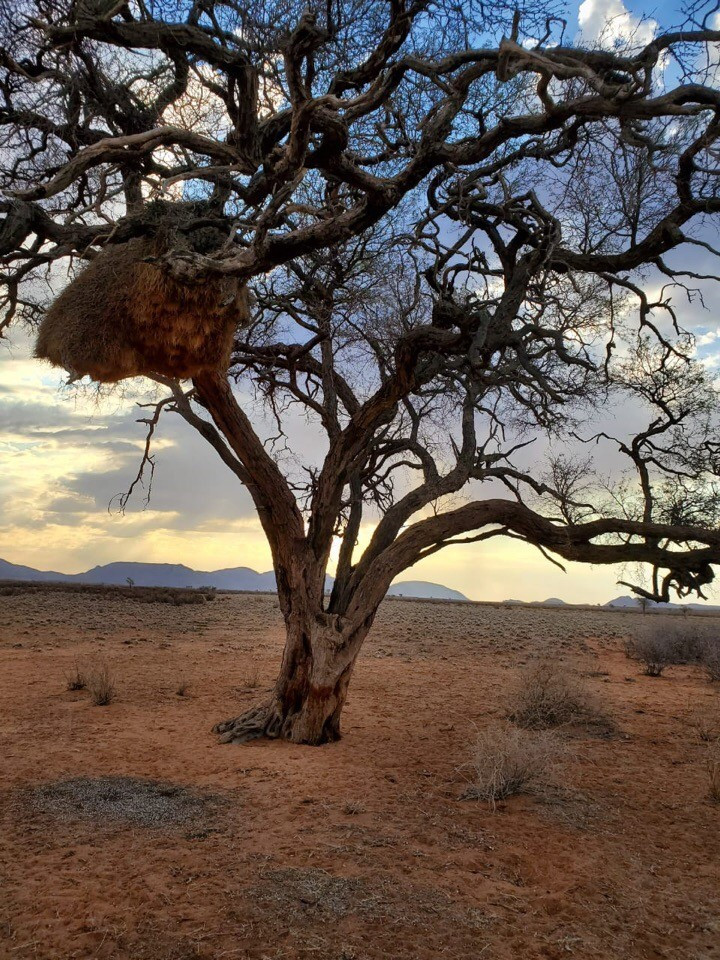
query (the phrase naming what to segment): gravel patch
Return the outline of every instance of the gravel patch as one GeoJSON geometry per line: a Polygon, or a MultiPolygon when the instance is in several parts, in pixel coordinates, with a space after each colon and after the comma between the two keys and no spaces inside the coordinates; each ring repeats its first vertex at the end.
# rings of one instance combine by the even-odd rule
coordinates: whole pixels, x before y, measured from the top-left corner
{"type": "Polygon", "coordinates": [[[220,798],[171,783],[147,779],[117,776],[92,778],[82,777],[40,785],[27,791],[26,797],[34,810],[69,820],[83,819],[98,822],[120,822],[148,828],[168,828],[187,825],[216,811],[220,798]]]}

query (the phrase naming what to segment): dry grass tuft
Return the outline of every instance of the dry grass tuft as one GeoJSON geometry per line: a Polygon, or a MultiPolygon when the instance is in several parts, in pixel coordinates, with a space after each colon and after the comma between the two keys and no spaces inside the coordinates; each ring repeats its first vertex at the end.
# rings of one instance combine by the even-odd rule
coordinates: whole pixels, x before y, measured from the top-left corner
{"type": "Polygon", "coordinates": [[[472,783],[464,797],[486,800],[491,809],[495,809],[497,802],[511,796],[526,792],[532,787],[555,779],[559,773],[567,748],[550,734],[545,732],[529,732],[507,724],[483,730],[478,737],[473,758],[469,765],[473,775],[472,783]]]}
{"type": "Polygon", "coordinates": [[[87,686],[87,679],[85,674],[81,669],[76,659],[73,672],[69,675],[66,676],[66,687],[68,691],[79,691],[84,690],[87,686]]]}
{"type": "Polygon", "coordinates": [[[116,693],[116,687],[112,673],[107,663],[102,663],[88,675],[87,686],[93,704],[99,706],[105,706],[110,704],[114,700],[116,693]]]}
{"type": "Polygon", "coordinates": [[[259,671],[255,668],[244,677],[242,682],[241,687],[245,689],[257,689],[260,685],[259,671]]]}
{"type": "Polygon", "coordinates": [[[714,698],[712,703],[696,704],[691,710],[688,717],[689,724],[701,742],[710,743],[720,739],[720,696],[714,698]]]}
{"type": "Polygon", "coordinates": [[[522,674],[512,699],[512,705],[507,717],[519,726],[531,730],[540,730],[580,723],[596,724],[608,727],[609,720],[596,703],[589,689],[577,678],[569,674],[559,661],[549,659],[537,661],[529,666],[522,674]]]}

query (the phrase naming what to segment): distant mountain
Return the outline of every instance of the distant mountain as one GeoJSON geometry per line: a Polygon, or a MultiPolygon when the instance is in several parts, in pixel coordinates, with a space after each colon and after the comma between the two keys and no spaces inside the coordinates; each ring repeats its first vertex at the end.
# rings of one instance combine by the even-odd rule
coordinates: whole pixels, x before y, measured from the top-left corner
{"type": "Polygon", "coordinates": [[[463,601],[468,601],[467,597],[460,592],[439,584],[421,581],[394,582],[388,590],[388,596],[398,596],[412,598],[426,598],[463,601]]]}
{"type": "MultiPolygon", "coordinates": [[[[82,573],[72,575],[49,571],[40,571],[30,567],[19,565],[0,559],[0,580],[56,581],[113,585],[126,585],[129,577],[137,586],[188,588],[213,587],[219,589],[258,592],[275,592],[275,574],[271,571],[260,573],[248,567],[227,568],[209,572],[196,571],[182,564],[173,564],[130,562],[115,562],[98,566],[82,573]]],[[[462,593],[437,584],[420,581],[411,581],[395,584],[388,590],[389,595],[454,600],[468,600],[462,593]]],[[[331,590],[333,579],[327,577],[327,588],[331,590]]]]}
{"type": "Polygon", "coordinates": [[[616,598],[604,604],[605,607],[619,607],[623,608],[630,607],[630,608],[641,607],[638,598],[627,595],[616,597],[616,598]]]}
{"type": "Polygon", "coordinates": [[[46,572],[0,560],[0,580],[56,581],[112,585],[126,585],[129,577],[138,586],[185,588],[215,587],[219,589],[249,591],[275,591],[275,577],[273,572],[260,573],[248,567],[228,568],[210,572],[196,571],[182,564],[173,564],[130,562],[114,562],[96,567],[75,575],[52,572],[46,572]]]}
{"type": "Polygon", "coordinates": [[[30,567],[12,564],[7,561],[0,559],[0,580],[21,580],[60,581],[72,579],[71,575],[67,575],[55,572],[42,572],[30,567]]]}
{"type": "MultiPolygon", "coordinates": [[[[650,601],[647,609],[670,610],[668,611],[688,609],[709,612],[716,611],[720,611],[720,607],[712,605],[699,603],[691,603],[683,604],[670,602],[666,603],[657,603],[650,601]]],[[[604,604],[604,607],[609,608],[640,609],[642,606],[641,600],[637,597],[629,595],[622,595],[604,604]]]]}

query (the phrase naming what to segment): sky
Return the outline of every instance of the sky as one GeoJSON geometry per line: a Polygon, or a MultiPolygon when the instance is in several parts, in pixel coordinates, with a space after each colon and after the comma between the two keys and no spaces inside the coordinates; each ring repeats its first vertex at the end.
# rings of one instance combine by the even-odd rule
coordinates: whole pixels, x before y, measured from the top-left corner
{"type": "MultiPolygon", "coordinates": [[[[64,386],[64,375],[33,359],[28,334],[16,327],[8,340],[0,340],[0,558],[40,569],[76,573],[109,561],[178,562],[202,571],[244,565],[263,572],[271,568],[270,554],[248,493],[195,432],[176,416],[164,416],[155,446],[157,464],[152,497],[148,506],[141,492],[122,513],[115,500],[133,481],[143,450],[145,427],[135,421],[147,413],[136,402],[148,396],[133,393],[133,385],[105,396],[64,386]]],[[[498,539],[485,544],[450,547],[406,571],[399,580],[423,579],[448,585],[477,600],[540,600],[556,596],[568,602],[602,603],[628,590],[615,582],[624,574],[620,568],[568,564],[566,573],[553,566],[535,549],[515,541],[498,539]]],[[[587,0],[578,7],[578,24],[590,40],[604,31],[614,37],[633,30],[642,41],[653,33],[653,19],[668,23],[678,18],[668,3],[644,11],[651,21],[639,23],[640,5],[623,5],[622,0],[587,0]]],[[[695,306],[690,325],[699,336],[701,356],[712,367],[720,365],[720,314],[709,299],[710,311],[695,306]]],[[[312,430],[303,421],[294,424],[299,448],[312,448],[312,430]]],[[[262,411],[248,409],[254,420],[262,421],[262,411]]],[[[362,529],[361,543],[370,537],[371,526],[362,529]]],[[[253,406],[249,397],[243,397],[247,409],[253,406]]]]}

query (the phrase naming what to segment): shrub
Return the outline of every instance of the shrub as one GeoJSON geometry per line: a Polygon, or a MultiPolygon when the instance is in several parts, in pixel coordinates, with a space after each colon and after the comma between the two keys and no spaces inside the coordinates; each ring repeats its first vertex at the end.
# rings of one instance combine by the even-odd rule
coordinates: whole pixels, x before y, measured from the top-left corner
{"type": "Polygon", "coordinates": [[[709,643],[707,636],[697,628],[683,625],[675,628],[657,627],[638,638],[630,639],[626,645],[627,656],[645,663],[645,673],[649,676],[660,676],[667,665],[687,665],[707,662],[709,649],[715,649],[715,645],[709,643]]]}
{"type": "Polygon", "coordinates": [[[670,635],[664,632],[653,632],[640,637],[629,640],[626,645],[626,652],[629,657],[637,660],[644,664],[645,668],[644,672],[647,676],[656,677],[661,676],[666,666],[676,662],[672,639],[670,635]]]}
{"type": "Polygon", "coordinates": [[[115,697],[116,691],[114,680],[109,667],[106,663],[103,663],[90,674],[87,681],[87,685],[93,704],[100,706],[109,705],[115,697]]]}
{"type": "Polygon", "coordinates": [[[565,751],[564,746],[550,734],[542,732],[529,732],[506,724],[483,730],[478,737],[474,755],[469,765],[473,774],[472,784],[465,793],[466,797],[485,800],[493,810],[499,800],[528,791],[532,787],[555,777],[560,767],[565,751]]]}
{"type": "Polygon", "coordinates": [[[85,675],[81,670],[77,661],[76,660],[73,672],[68,676],[66,676],[66,686],[68,691],[77,691],[84,690],[87,685],[87,679],[85,675]]]}
{"type": "Polygon", "coordinates": [[[508,715],[515,724],[527,729],[539,730],[582,722],[608,722],[605,716],[595,703],[591,693],[580,680],[569,675],[556,660],[540,660],[531,665],[522,675],[514,695],[514,704],[508,715]]]}
{"type": "Polygon", "coordinates": [[[696,627],[684,625],[678,627],[669,634],[674,663],[680,665],[701,663],[704,659],[708,643],[708,637],[696,627]]]}
{"type": "Polygon", "coordinates": [[[702,663],[708,678],[712,682],[720,682],[720,642],[717,640],[706,642],[702,663]]]}

